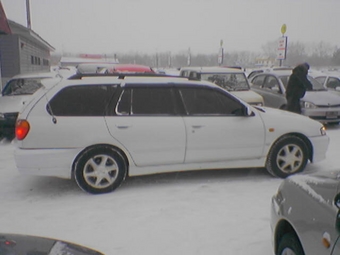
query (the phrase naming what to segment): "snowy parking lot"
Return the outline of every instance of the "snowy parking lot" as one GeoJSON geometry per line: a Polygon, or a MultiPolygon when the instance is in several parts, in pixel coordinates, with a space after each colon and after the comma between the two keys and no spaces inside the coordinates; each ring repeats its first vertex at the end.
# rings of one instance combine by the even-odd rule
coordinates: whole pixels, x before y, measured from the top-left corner
{"type": "MultiPolygon", "coordinates": [[[[150,255],[169,254],[228,254],[239,255],[250,254],[254,255],[272,254],[271,233],[269,225],[270,211],[270,199],[282,181],[269,175],[265,170],[257,169],[220,170],[165,174],[128,178],[121,187],[112,193],[101,195],[91,195],[81,191],[73,181],[47,177],[25,176],[18,173],[14,163],[13,153],[15,142],[0,141],[0,224],[2,232],[28,234],[57,238],[82,244],[99,250],[107,254],[146,254],[150,255]]],[[[308,166],[305,173],[336,170],[340,164],[338,153],[340,145],[340,126],[328,126],[328,134],[330,138],[330,144],[326,160],[308,166]]]]}

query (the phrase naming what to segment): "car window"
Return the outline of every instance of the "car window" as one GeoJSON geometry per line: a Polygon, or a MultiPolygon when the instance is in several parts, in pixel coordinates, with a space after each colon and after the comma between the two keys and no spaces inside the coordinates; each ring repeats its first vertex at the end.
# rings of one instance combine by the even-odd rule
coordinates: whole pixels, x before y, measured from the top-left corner
{"type": "Polygon", "coordinates": [[[285,88],[287,88],[288,82],[290,75],[284,75],[286,76],[281,76],[279,77],[281,81],[285,88]]]}
{"type": "Polygon", "coordinates": [[[279,86],[279,82],[276,77],[269,75],[265,81],[263,87],[266,89],[270,89],[268,90],[279,92],[280,90],[279,86]]]}
{"type": "Polygon", "coordinates": [[[262,86],[264,82],[265,76],[263,75],[259,75],[255,77],[254,77],[252,81],[252,84],[255,85],[262,87],[262,86]]]}
{"type": "Polygon", "coordinates": [[[175,115],[177,109],[175,103],[174,92],[172,88],[168,87],[141,87],[139,88],[129,88],[125,89],[120,98],[117,107],[116,111],[118,115],[175,115]]]}
{"type": "Polygon", "coordinates": [[[227,96],[221,92],[214,90],[210,89],[198,88],[181,88],[180,91],[186,110],[189,115],[233,115],[243,107],[238,101],[233,98],[227,96]]]}
{"type": "Polygon", "coordinates": [[[180,74],[180,76],[187,77],[189,77],[189,71],[185,70],[182,70],[180,74]]]}
{"type": "Polygon", "coordinates": [[[316,77],[315,79],[322,84],[324,84],[324,83],[326,79],[327,78],[323,76],[321,77],[316,77]]]}
{"type": "Polygon", "coordinates": [[[328,89],[329,88],[335,89],[340,86],[340,82],[338,78],[330,77],[326,85],[328,89]]]}
{"type": "Polygon", "coordinates": [[[257,71],[252,71],[248,76],[247,78],[250,79],[255,76],[255,75],[263,72],[263,70],[255,70],[257,71]]]}
{"type": "Polygon", "coordinates": [[[246,76],[242,73],[201,73],[201,78],[202,80],[206,80],[214,83],[221,87],[226,89],[230,91],[247,90],[249,90],[249,85],[246,76]]]}
{"type": "Polygon", "coordinates": [[[323,84],[317,81],[317,80],[310,76],[307,77],[310,82],[311,82],[313,87],[313,91],[322,91],[327,90],[323,85],[323,84]]]}
{"type": "Polygon", "coordinates": [[[44,78],[21,78],[19,79],[14,79],[9,81],[4,88],[2,92],[3,97],[4,96],[23,95],[30,95],[35,93],[38,89],[42,87],[41,80],[44,78]]]}
{"type": "Polygon", "coordinates": [[[105,116],[107,106],[114,94],[117,89],[117,85],[85,85],[83,86],[70,86],[63,89],[56,94],[50,101],[47,105],[47,110],[51,115],[60,116],[105,116]]]}
{"type": "Polygon", "coordinates": [[[190,71],[189,78],[201,79],[200,78],[200,77],[199,73],[198,73],[194,71],[190,71]]]}

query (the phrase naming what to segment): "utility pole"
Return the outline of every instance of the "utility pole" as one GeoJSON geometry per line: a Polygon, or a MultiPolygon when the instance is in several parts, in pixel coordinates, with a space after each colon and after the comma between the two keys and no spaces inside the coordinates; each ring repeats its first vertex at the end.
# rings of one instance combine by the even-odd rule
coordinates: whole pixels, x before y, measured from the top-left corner
{"type": "Polygon", "coordinates": [[[30,1],[28,0],[26,0],[26,5],[27,21],[27,28],[30,29],[31,29],[31,23],[30,8],[30,1]]]}

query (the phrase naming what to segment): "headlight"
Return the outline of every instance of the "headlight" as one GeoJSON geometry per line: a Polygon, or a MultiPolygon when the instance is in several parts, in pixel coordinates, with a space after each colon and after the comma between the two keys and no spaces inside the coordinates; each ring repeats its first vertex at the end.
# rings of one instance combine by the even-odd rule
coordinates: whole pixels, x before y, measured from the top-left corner
{"type": "Polygon", "coordinates": [[[323,136],[326,135],[326,130],[325,126],[322,126],[320,130],[322,136],[323,134],[323,136]]]}
{"type": "Polygon", "coordinates": [[[310,102],[302,101],[300,101],[301,107],[301,108],[305,108],[314,109],[318,107],[314,104],[310,102]]]}

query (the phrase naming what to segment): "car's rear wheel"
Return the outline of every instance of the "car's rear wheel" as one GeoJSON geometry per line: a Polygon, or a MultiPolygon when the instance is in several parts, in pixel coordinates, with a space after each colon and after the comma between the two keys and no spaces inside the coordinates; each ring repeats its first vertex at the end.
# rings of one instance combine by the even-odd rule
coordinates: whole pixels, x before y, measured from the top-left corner
{"type": "Polygon", "coordinates": [[[117,151],[109,147],[104,146],[102,147],[95,147],[90,149],[83,152],[77,161],[75,165],[74,175],[76,182],[81,189],[92,194],[98,194],[111,192],[117,188],[122,182],[125,178],[127,171],[127,167],[124,159],[121,154],[117,151]]]}
{"type": "Polygon", "coordinates": [[[302,172],[306,166],[308,159],[308,150],[307,146],[303,140],[297,137],[293,136],[285,136],[280,139],[274,143],[267,157],[266,168],[269,173],[276,177],[285,178],[290,175],[297,173],[302,172]]]}
{"type": "Polygon", "coordinates": [[[277,255],[304,255],[304,252],[299,240],[298,240],[297,236],[293,233],[286,233],[282,238],[278,246],[278,250],[277,255]]]}

